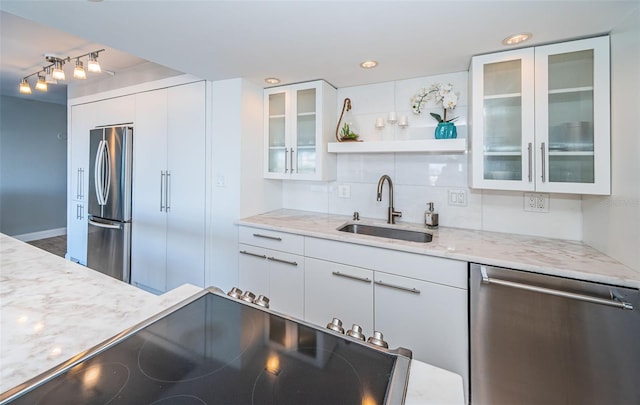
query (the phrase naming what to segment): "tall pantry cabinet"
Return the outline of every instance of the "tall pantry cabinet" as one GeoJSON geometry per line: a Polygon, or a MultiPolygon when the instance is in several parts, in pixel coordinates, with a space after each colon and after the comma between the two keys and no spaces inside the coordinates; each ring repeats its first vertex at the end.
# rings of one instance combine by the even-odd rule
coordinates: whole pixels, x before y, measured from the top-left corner
{"type": "Polygon", "coordinates": [[[139,287],[155,292],[164,292],[185,283],[204,286],[205,216],[205,81],[136,94],[136,119],[134,131],[134,160],[131,283],[139,287]]]}

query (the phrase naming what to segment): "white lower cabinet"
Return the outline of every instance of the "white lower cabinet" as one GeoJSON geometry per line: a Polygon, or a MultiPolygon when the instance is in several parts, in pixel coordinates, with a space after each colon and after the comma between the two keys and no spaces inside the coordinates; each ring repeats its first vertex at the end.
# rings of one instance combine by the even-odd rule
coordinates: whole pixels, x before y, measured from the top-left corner
{"type": "Polygon", "coordinates": [[[415,279],[375,271],[375,305],[374,309],[375,319],[375,329],[382,332],[386,341],[390,343],[390,347],[408,347],[413,353],[413,358],[454,372],[463,376],[466,391],[468,392],[468,344],[467,291],[463,289],[415,279]]]}
{"type": "Polygon", "coordinates": [[[238,287],[244,291],[249,290],[257,296],[261,294],[267,296],[270,300],[270,309],[300,319],[304,317],[304,291],[305,261],[302,255],[303,249],[304,237],[298,235],[260,230],[254,228],[240,227],[239,232],[239,280],[238,287]],[[283,249],[278,250],[270,248],[283,249]]]}
{"type": "Polygon", "coordinates": [[[341,319],[345,332],[355,324],[362,327],[365,336],[370,337],[375,330],[381,332],[391,348],[403,347],[412,351],[414,359],[457,373],[463,378],[467,403],[469,398],[468,266],[467,262],[393,250],[285,233],[244,226],[239,227],[239,288],[268,296],[271,300],[271,308],[323,327],[336,318],[341,319]]]}
{"type": "Polygon", "coordinates": [[[305,314],[304,319],[319,326],[324,327],[335,318],[341,319],[346,332],[354,324],[360,325],[366,334],[370,334],[374,327],[373,312],[373,271],[357,267],[306,257],[305,262],[305,314]]]}
{"type": "Polygon", "coordinates": [[[305,237],[306,278],[305,283],[305,320],[324,326],[334,317],[341,318],[345,331],[355,323],[359,323],[368,338],[374,330],[381,332],[391,348],[404,347],[412,351],[413,358],[456,373],[463,377],[467,400],[469,385],[468,303],[468,263],[460,261],[317,238],[305,237]],[[336,272],[353,278],[336,276],[336,272]]]}

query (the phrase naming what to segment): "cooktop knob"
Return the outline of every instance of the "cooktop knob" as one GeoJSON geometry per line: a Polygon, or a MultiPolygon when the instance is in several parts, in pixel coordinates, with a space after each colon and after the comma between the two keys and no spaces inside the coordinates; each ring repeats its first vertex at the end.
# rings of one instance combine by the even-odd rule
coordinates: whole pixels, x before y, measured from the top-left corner
{"type": "Polygon", "coordinates": [[[373,345],[385,348],[388,348],[388,344],[383,339],[383,335],[382,333],[378,331],[374,331],[374,334],[366,341],[369,343],[373,345]]]}
{"type": "Polygon", "coordinates": [[[229,296],[233,298],[240,299],[243,291],[236,287],[234,287],[226,294],[229,296]]]}
{"type": "Polygon", "coordinates": [[[340,333],[344,334],[344,329],[342,326],[342,322],[341,320],[337,318],[333,318],[332,322],[326,325],[327,328],[337,332],[340,333]]]}
{"type": "Polygon", "coordinates": [[[346,332],[346,335],[350,336],[357,339],[364,341],[365,337],[363,333],[362,334],[362,329],[359,325],[355,324],[353,324],[352,328],[346,332]]]}
{"type": "Polygon", "coordinates": [[[263,295],[259,295],[257,299],[255,299],[254,304],[265,308],[269,308],[269,298],[263,295]]]}
{"type": "Polygon", "coordinates": [[[247,290],[241,295],[240,299],[246,302],[253,303],[256,297],[255,294],[247,290]]]}

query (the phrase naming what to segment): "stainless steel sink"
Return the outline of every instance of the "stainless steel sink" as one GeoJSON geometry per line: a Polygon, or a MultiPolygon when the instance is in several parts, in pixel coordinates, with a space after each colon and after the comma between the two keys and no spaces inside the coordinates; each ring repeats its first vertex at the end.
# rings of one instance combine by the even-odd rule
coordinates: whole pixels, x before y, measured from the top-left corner
{"type": "Polygon", "coordinates": [[[423,243],[427,243],[432,241],[432,234],[425,232],[396,228],[362,224],[346,224],[337,229],[340,231],[350,233],[368,235],[388,238],[423,243]]]}

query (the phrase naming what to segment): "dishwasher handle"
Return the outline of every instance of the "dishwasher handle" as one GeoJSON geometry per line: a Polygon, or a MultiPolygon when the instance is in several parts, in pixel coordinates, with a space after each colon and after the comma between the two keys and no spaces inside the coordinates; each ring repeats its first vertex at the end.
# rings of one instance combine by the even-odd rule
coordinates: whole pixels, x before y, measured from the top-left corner
{"type": "Polygon", "coordinates": [[[503,280],[495,278],[489,278],[485,265],[481,267],[482,284],[493,284],[545,294],[583,301],[620,308],[621,309],[633,310],[633,305],[630,303],[622,301],[617,301],[599,298],[587,295],[552,289],[525,284],[503,280]]]}

